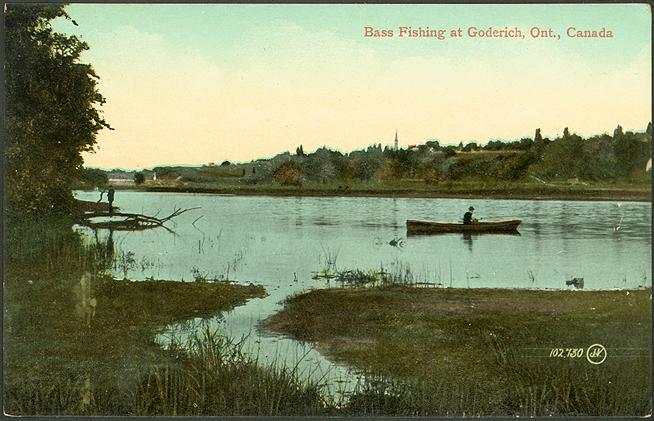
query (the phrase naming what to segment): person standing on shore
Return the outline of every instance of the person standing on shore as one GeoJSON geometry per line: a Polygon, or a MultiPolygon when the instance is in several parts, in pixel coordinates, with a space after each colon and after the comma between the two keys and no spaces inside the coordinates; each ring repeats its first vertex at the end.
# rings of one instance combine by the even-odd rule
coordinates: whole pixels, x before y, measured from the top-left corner
{"type": "Polygon", "coordinates": [[[113,200],[114,202],[115,191],[112,186],[110,186],[108,192],[108,193],[109,213],[113,212],[113,200]]]}
{"type": "Polygon", "coordinates": [[[473,222],[473,218],[472,218],[474,210],[474,207],[470,206],[468,212],[465,213],[463,217],[463,224],[470,224],[473,222]]]}

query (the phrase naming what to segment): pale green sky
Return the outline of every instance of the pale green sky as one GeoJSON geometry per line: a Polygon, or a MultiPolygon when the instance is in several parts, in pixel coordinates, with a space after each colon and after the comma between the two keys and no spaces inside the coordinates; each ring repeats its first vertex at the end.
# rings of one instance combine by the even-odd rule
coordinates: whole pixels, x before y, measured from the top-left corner
{"type": "Polygon", "coordinates": [[[651,13],[647,4],[544,5],[133,5],[75,4],[66,9],[79,26],[57,21],[56,29],[79,35],[92,47],[84,56],[101,77],[100,89],[107,99],[104,116],[117,130],[100,133],[97,153],[84,156],[88,166],[113,167],[149,167],[160,164],[201,163],[226,160],[243,161],[268,156],[303,145],[306,152],[325,144],[345,152],[374,143],[390,144],[397,128],[401,145],[420,143],[432,138],[448,143],[529,137],[538,126],[546,136],[555,137],[567,126],[583,136],[611,131],[619,123],[627,130],[644,130],[651,114],[651,13]],[[468,27],[489,28],[519,27],[526,34],[525,39],[475,39],[465,35],[468,27]],[[398,26],[448,29],[447,39],[397,37],[398,26]],[[612,30],[613,39],[572,39],[565,34],[568,28],[612,30]],[[379,39],[363,37],[365,26],[395,30],[395,37],[379,39]],[[533,26],[552,29],[561,39],[533,39],[528,34],[533,26]],[[464,38],[449,38],[450,29],[463,28],[464,38]]]}

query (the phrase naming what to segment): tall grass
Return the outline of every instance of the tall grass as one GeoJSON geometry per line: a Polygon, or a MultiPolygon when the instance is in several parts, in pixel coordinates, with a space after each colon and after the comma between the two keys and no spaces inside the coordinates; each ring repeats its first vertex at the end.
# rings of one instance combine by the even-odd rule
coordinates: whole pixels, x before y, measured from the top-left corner
{"type": "Polygon", "coordinates": [[[497,362],[497,372],[505,381],[506,394],[502,404],[507,413],[530,417],[539,416],[568,416],[572,415],[597,416],[643,416],[651,412],[652,402],[651,374],[650,355],[643,355],[626,358],[609,359],[604,364],[596,366],[570,359],[556,360],[549,358],[531,358],[527,361],[513,350],[494,340],[493,346],[497,362]]]}
{"type": "Polygon", "coordinates": [[[648,376],[641,372],[648,364],[646,355],[632,363],[623,361],[603,369],[586,365],[563,364],[556,366],[549,360],[525,362],[515,353],[495,341],[491,344],[497,363],[497,376],[502,385],[490,393],[485,389],[480,389],[473,379],[459,378],[454,373],[435,378],[401,379],[382,373],[366,373],[345,397],[339,399],[327,395],[324,386],[298,377],[297,367],[280,367],[275,364],[261,365],[256,358],[244,352],[241,344],[215,332],[205,330],[183,343],[173,339],[166,348],[167,358],[165,362],[147,367],[127,389],[114,384],[95,383],[92,374],[58,379],[46,385],[21,379],[5,385],[5,410],[12,415],[133,415],[196,416],[219,415],[300,416],[332,415],[345,416],[573,416],[646,415],[651,407],[651,388],[648,376]]]}
{"type": "Polygon", "coordinates": [[[215,332],[207,330],[189,338],[187,343],[173,342],[167,348],[165,362],[151,365],[142,371],[129,388],[121,388],[116,384],[94,383],[91,375],[72,378],[60,378],[45,387],[42,382],[16,379],[5,385],[5,410],[12,415],[194,415],[263,415],[267,416],[290,415],[314,415],[330,413],[330,409],[318,384],[299,380],[297,370],[271,365],[263,366],[253,357],[244,352],[241,345],[215,332]]]}
{"type": "Polygon", "coordinates": [[[499,415],[496,402],[493,398],[487,395],[474,384],[470,382],[462,382],[454,377],[449,377],[425,379],[398,379],[383,373],[370,373],[349,397],[347,404],[340,408],[340,414],[348,416],[451,416],[455,417],[468,416],[480,416],[499,415]]]}
{"type": "Polygon", "coordinates": [[[305,381],[300,381],[296,371],[273,365],[261,366],[256,358],[244,352],[241,343],[237,343],[224,336],[205,330],[200,334],[190,337],[186,344],[174,343],[168,347],[173,364],[167,363],[150,369],[143,377],[133,399],[136,415],[264,415],[271,416],[282,415],[314,415],[323,413],[326,407],[319,385],[305,381]]]}

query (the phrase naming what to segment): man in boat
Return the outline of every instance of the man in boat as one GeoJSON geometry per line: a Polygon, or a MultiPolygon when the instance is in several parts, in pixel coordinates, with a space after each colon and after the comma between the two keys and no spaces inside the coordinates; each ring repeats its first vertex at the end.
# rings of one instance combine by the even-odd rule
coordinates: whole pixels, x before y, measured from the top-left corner
{"type": "Polygon", "coordinates": [[[110,188],[108,190],[108,195],[107,193],[109,205],[109,211],[110,213],[113,212],[113,204],[115,192],[112,186],[110,186],[110,188]]]}
{"type": "Polygon", "coordinates": [[[474,222],[476,222],[476,220],[473,220],[472,215],[473,217],[474,207],[470,206],[468,212],[465,213],[463,217],[463,224],[470,224],[474,222]]]}

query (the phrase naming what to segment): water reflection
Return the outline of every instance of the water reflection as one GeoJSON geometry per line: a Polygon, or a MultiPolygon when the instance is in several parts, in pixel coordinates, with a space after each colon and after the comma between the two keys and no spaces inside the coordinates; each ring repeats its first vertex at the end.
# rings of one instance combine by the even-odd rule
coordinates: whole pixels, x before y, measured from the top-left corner
{"type": "Polygon", "coordinates": [[[472,253],[473,249],[473,234],[469,233],[463,233],[462,236],[464,243],[467,245],[468,251],[472,253]]]}

